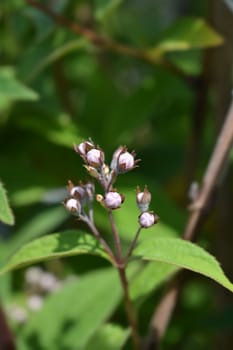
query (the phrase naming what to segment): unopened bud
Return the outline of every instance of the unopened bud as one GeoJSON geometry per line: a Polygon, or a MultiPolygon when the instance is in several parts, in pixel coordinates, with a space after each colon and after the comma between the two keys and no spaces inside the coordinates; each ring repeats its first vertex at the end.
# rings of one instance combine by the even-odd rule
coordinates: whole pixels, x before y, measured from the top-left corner
{"type": "Polygon", "coordinates": [[[27,301],[29,308],[33,311],[37,311],[41,308],[43,304],[43,300],[42,296],[38,295],[33,295],[29,297],[27,301]]]}
{"type": "Polygon", "coordinates": [[[74,214],[80,214],[81,212],[81,206],[80,202],[77,199],[71,198],[67,200],[64,204],[67,210],[74,214]]]}
{"type": "Polygon", "coordinates": [[[144,190],[142,193],[139,187],[137,187],[136,192],[136,198],[138,207],[141,212],[144,212],[148,210],[150,204],[151,198],[151,194],[148,190],[146,185],[144,188],[144,190]]]}
{"type": "Polygon", "coordinates": [[[102,205],[105,209],[106,207],[105,203],[104,198],[101,194],[97,194],[96,197],[97,202],[101,204],[101,207],[102,205]]]}
{"type": "Polygon", "coordinates": [[[89,151],[95,147],[93,142],[91,140],[89,141],[85,141],[81,143],[78,145],[74,145],[74,147],[75,151],[81,155],[81,156],[85,157],[88,151],[89,151]]]}
{"type": "Polygon", "coordinates": [[[70,195],[81,200],[83,200],[85,197],[86,193],[85,189],[81,186],[74,186],[70,191],[70,195]]]}
{"type": "Polygon", "coordinates": [[[111,163],[111,169],[115,172],[116,176],[117,174],[121,174],[129,171],[133,169],[136,165],[138,161],[137,159],[135,162],[135,154],[134,152],[130,153],[128,152],[126,147],[125,146],[121,146],[114,152],[113,157],[111,163]]]}
{"type": "Polygon", "coordinates": [[[95,167],[87,165],[84,165],[84,166],[88,172],[90,176],[91,176],[96,179],[99,179],[100,177],[100,175],[98,171],[95,167]]]}
{"type": "Polygon", "coordinates": [[[157,223],[159,218],[158,217],[157,215],[151,212],[143,212],[139,217],[138,221],[139,221],[140,226],[144,228],[148,228],[157,223]]]}
{"type": "Polygon", "coordinates": [[[102,166],[104,161],[104,154],[101,150],[97,149],[91,149],[86,155],[86,159],[88,164],[94,167],[98,167],[98,168],[102,166]]]}
{"type": "Polygon", "coordinates": [[[134,157],[131,153],[127,152],[123,152],[125,153],[120,154],[118,161],[118,167],[121,173],[127,172],[133,168],[135,164],[134,157]]]}
{"type": "Polygon", "coordinates": [[[111,191],[106,194],[104,200],[106,207],[110,209],[116,209],[120,207],[124,200],[124,196],[116,192],[111,191]]]}

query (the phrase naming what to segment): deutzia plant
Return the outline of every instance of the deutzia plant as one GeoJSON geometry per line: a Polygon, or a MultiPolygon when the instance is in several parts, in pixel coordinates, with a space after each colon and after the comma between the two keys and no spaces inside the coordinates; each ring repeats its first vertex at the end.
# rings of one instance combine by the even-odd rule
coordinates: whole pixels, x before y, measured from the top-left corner
{"type": "Polygon", "coordinates": [[[140,349],[141,343],[138,330],[138,323],[135,311],[130,297],[126,272],[126,267],[136,245],[141,229],[150,227],[158,222],[158,216],[153,211],[149,211],[149,207],[151,199],[151,195],[146,186],[142,192],[139,187],[136,190],[136,202],[140,212],[138,219],[138,228],[126,255],[123,257],[120,239],[114,218],[113,210],[120,209],[125,199],[124,195],[118,192],[114,186],[118,176],[126,173],[132,170],[136,167],[139,160],[135,160],[136,152],[128,152],[126,146],[120,146],[114,153],[110,165],[106,164],[104,151],[100,147],[95,145],[91,139],[74,146],[75,151],[81,156],[84,161],[84,165],[91,177],[98,181],[103,190],[102,194],[95,194],[95,187],[93,182],[88,182],[84,185],[81,181],[76,187],[70,180],[68,183],[67,190],[69,195],[64,204],[67,210],[87,224],[89,228],[101,245],[118,271],[120,280],[124,293],[125,307],[135,349],[140,349]],[[98,230],[94,222],[93,205],[94,198],[106,209],[110,223],[115,245],[115,250],[112,249],[98,230]]]}
{"type": "MultiPolygon", "coordinates": [[[[116,183],[118,178],[138,166],[138,161],[134,152],[129,152],[125,146],[118,147],[113,154],[110,164],[105,161],[105,152],[90,139],[74,146],[75,151],[79,154],[90,177],[90,181],[74,183],[68,180],[67,190],[68,196],[63,202],[66,210],[88,227],[88,232],[77,230],[71,230],[47,235],[25,244],[8,259],[1,267],[0,274],[13,270],[17,268],[50,259],[83,254],[90,254],[99,256],[107,260],[113,268],[94,272],[72,285],[69,294],[66,287],[64,295],[61,284],[54,297],[59,301],[52,310],[61,307],[61,315],[64,310],[64,305],[69,310],[68,315],[76,317],[72,322],[73,332],[67,329],[62,336],[65,348],[82,350],[97,349],[95,341],[102,343],[97,348],[102,350],[109,349],[114,338],[114,349],[121,349],[130,335],[134,350],[146,350],[155,349],[157,331],[161,338],[167,318],[161,312],[161,307],[174,297],[174,276],[167,291],[153,315],[148,331],[149,336],[143,341],[138,314],[139,304],[135,301],[144,299],[160,284],[170,278],[180,269],[184,268],[197,272],[214,280],[229,290],[233,292],[233,285],[225,275],[216,259],[200,247],[184,239],[161,235],[162,230],[160,225],[153,231],[153,226],[158,223],[158,216],[150,208],[151,194],[147,186],[142,189],[137,186],[135,194],[135,205],[139,210],[139,216],[135,218],[136,232],[132,232],[132,237],[125,251],[121,242],[114,211],[124,210],[124,201],[127,201],[127,196],[117,190],[116,183]],[[106,210],[106,219],[110,224],[110,233],[113,239],[106,239],[97,226],[94,213],[94,200],[106,210]],[[123,294],[127,326],[123,328],[119,325],[109,323],[103,324],[116,309],[123,294]],[[144,235],[148,238],[138,239],[142,230],[151,230],[152,234],[144,235]],[[131,268],[137,266],[136,272],[132,279],[128,272],[131,268]],[[151,337],[153,322],[157,324],[155,337],[151,337]],[[96,181],[100,185],[101,193],[95,193],[96,181]],[[77,290],[79,294],[77,299],[72,300],[77,290]],[[72,336],[75,332],[75,345],[72,336]]],[[[39,325],[43,316],[48,320],[53,302],[42,302],[38,297],[30,300],[30,305],[37,309],[39,325]]],[[[64,326],[63,319],[59,319],[60,311],[55,319],[56,327],[59,331],[64,326]]],[[[47,331],[40,327],[41,331],[40,336],[43,338],[47,331]]],[[[25,317],[22,313],[18,316],[24,323],[25,317]]],[[[28,331],[31,336],[34,330],[32,325],[28,331]]],[[[124,237],[123,231],[120,237],[124,237]]]]}

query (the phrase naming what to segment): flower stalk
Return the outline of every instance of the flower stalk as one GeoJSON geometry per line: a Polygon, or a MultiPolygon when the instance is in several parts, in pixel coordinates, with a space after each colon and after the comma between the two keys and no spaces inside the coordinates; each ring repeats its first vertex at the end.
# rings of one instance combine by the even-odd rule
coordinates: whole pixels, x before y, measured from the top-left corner
{"type": "Polygon", "coordinates": [[[80,155],[84,162],[84,166],[91,177],[98,181],[103,190],[103,194],[95,194],[94,184],[91,182],[84,184],[81,181],[77,187],[70,180],[67,187],[68,197],[64,202],[66,209],[80,220],[86,223],[92,233],[96,238],[108,255],[113,265],[118,271],[120,281],[123,291],[126,314],[131,331],[132,340],[135,350],[142,350],[141,339],[139,333],[139,328],[136,311],[130,297],[129,288],[126,272],[127,265],[135,247],[142,229],[150,227],[158,222],[158,216],[149,210],[151,195],[146,186],[142,192],[138,186],[136,193],[136,202],[140,212],[138,219],[139,227],[129,248],[127,255],[123,257],[120,237],[113,214],[113,210],[120,209],[125,199],[124,195],[117,192],[113,185],[116,181],[117,177],[135,168],[139,160],[135,160],[136,152],[128,152],[126,146],[121,146],[117,148],[113,155],[110,166],[105,163],[105,155],[102,149],[90,139],[74,146],[75,151],[80,155]],[[94,223],[94,217],[93,202],[95,198],[107,212],[110,224],[115,247],[115,253],[101,234],[94,223]]]}

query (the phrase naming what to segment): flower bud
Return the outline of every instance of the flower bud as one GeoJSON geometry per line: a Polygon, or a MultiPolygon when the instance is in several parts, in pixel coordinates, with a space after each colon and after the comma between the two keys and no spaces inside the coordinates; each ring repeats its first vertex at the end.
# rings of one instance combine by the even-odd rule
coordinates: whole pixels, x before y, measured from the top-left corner
{"type": "Polygon", "coordinates": [[[64,203],[65,206],[67,210],[74,214],[80,214],[81,212],[81,206],[80,202],[76,199],[75,198],[71,198],[67,200],[64,203]]]}
{"type": "Polygon", "coordinates": [[[102,205],[105,209],[106,207],[105,203],[104,198],[101,194],[97,194],[96,197],[97,202],[101,204],[101,207],[102,205]]]}
{"type": "Polygon", "coordinates": [[[109,192],[105,195],[104,202],[107,208],[112,209],[116,209],[120,207],[124,200],[124,196],[116,192],[110,191],[112,192],[109,192]]]}
{"type": "Polygon", "coordinates": [[[88,172],[90,176],[96,179],[99,179],[100,178],[100,174],[96,168],[92,166],[86,165],[84,165],[84,166],[88,172]]]}
{"type": "Polygon", "coordinates": [[[134,156],[130,153],[129,152],[125,152],[121,154],[120,155],[118,159],[118,169],[120,173],[123,173],[128,171],[132,169],[134,169],[133,168],[135,164],[134,160],[134,156]]]}
{"type": "Polygon", "coordinates": [[[126,147],[125,146],[121,146],[114,152],[113,157],[111,163],[111,168],[115,173],[116,175],[122,173],[124,173],[133,169],[137,163],[139,161],[135,161],[135,154],[134,152],[130,153],[128,152],[126,147]]]}
{"type": "Polygon", "coordinates": [[[148,228],[157,223],[159,218],[158,217],[157,215],[152,212],[143,212],[139,217],[138,219],[140,226],[144,228],[148,228]]]}
{"type": "Polygon", "coordinates": [[[75,151],[81,155],[83,157],[85,157],[88,151],[89,151],[95,147],[94,143],[90,140],[89,141],[85,141],[81,143],[78,145],[74,145],[74,147],[75,151]]]}
{"type": "Polygon", "coordinates": [[[125,151],[127,149],[123,146],[119,146],[114,153],[112,159],[111,164],[110,166],[112,170],[117,171],[118,164],[118,160],[121,153],[125,151]]]}
{"type": "Polygon", "coordinates": [[[144,212],[148,210],[151,199],[151,194],[148,190],[146,185],[144,188],[144,190],[142,193],[139,187],[137,187],[136,192],[136,198],[138,207],[141,212],[144,212]]]}
{"type": "Polygon", "coordinates": [[[86,159],[88,164],[94,167],[98,167],[98,168],[102,166],[104,161],[104,154],[101,150],[93,148],[89,151],[88,151],[86,155],[86,159]]]}
{"type": "Polygon", "coordinates": [[[86,194],[86,193],[85,189],[81,186],[75,186],[70,190],[70,194],[71,196],[79,199],[82,200],[85,198],[86,194]]]}

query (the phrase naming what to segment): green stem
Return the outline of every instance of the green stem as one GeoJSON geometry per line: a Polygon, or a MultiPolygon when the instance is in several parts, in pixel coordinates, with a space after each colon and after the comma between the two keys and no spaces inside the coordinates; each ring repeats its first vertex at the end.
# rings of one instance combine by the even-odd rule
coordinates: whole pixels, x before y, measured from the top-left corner
{"type": "Polygon", "coordinates": [[[131,256],[134,249],[136,245],[139,235],[141,231],[142,227],[140,226],[137,231],[135,235],[134,240],[132,242],[126,257],[125,261],[127,262],[130,257],[131,256]]]}

